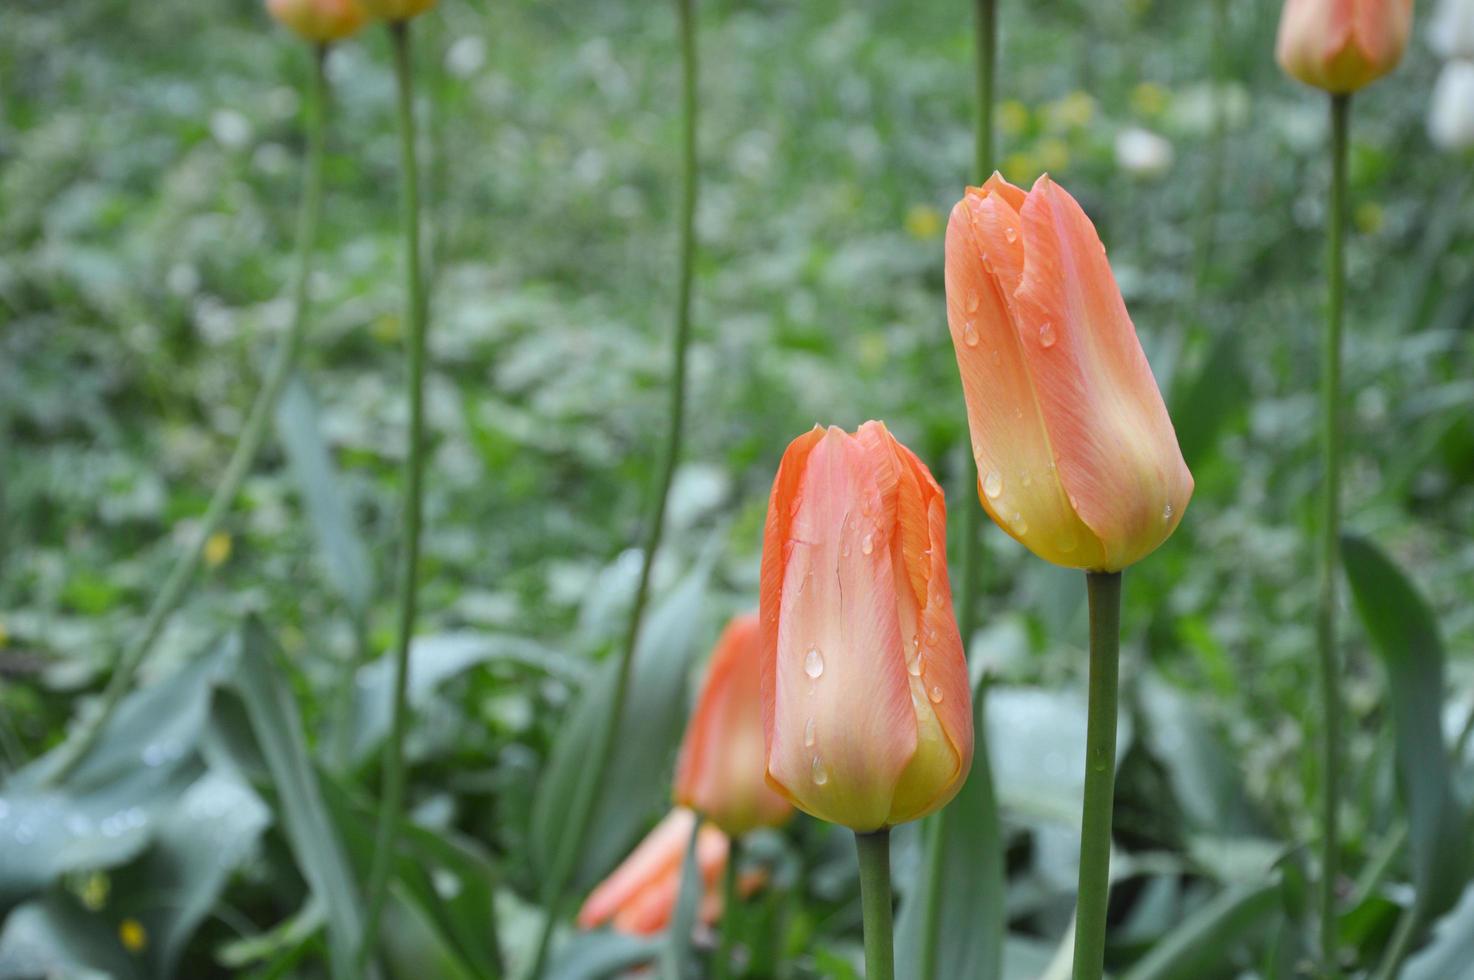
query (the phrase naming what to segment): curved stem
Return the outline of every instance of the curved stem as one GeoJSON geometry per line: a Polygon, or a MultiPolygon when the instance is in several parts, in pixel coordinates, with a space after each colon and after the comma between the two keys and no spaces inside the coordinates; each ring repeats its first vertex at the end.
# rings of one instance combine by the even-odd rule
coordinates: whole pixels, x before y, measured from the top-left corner
{"type": "Polygon", "coordinates": [[[403,747],[411,716],[407,694],[410,646],[417,612],[417,578],[421,531],[424,442],[423,396],[426,320],[420,265],[420,237],[412,62],[408,20],[390,23],[397,86],[401,166],[401,218],[404,250],[406,349],[409,413],[409,446],[404,465],[404,491],[398,598],[399,620],[395,654],[391,733],[384,749],[382,794],[367,899],[366,930],[359,963],[365,963],[376,943],[404,802],[406,777],[403,747]]]}
{"type": "Polygon", "coordinates": [[[1116,752],[1119,651],[1119,629],[1122,573],[1088,572],[1087,581],[1090,621],[1090,638],[1086,761],[1074,957],[1074,980],[1099,980],[1103,975],[1109,892],[1109,872],[1116,752]]]}
{"type": "Polygon", "coordinates": [[[727,980],[731,976],[730,963],[735,935],[734,921],[740,900],[738,885],[741,839],[733,836],[730,840],[727,863],[724,871],[722,891],[723,896],[722,913],[719,941],[711,971],[712,980],[727,980]]]}
{"type": "Polygon", "coordinates": [[[227,465],[200,521],[149,608],[139,634],[117,659],[97,711],[81,724],[76,734],[58,750],[55,764],[44,780],[53,785],[65,779],[85,759],[130,688],[138,671],[167,622],[185,597],[198,569],[204,544],[219,529],[258,453],[282,391],[300,355],[309,319],[308,285],[321,207],[327,90],[324,67],[326,45],[313,48],[313,68],[304,110],[308,141],[296,232],[295,271],[292,283],[293,319],[273,356],[227,465]]]}
{"type": "Polygon", "coordinates": [[[1322,975],[1332,978],[1339,976],[1336,883],[1339,871],[1340,727],[1339,661],[1335,628],[1336,580],[1339,557],[1341,434],[1340,407],[1342,326],[1344,286],[1344,230],[1347,201],[1347,164],[1350,96],[1331,95],[1332,171],[1328,243],[1328,303],[1322,355],[1321,402],[1321,435],[1323,467],[1319,584],[1316,625],[1323,712],[1322,749],[1323,786],[1322,857],[1320,892],[1322,975]]]}
{"type": "Polygon", "coordinates": [[[859,864],[866,972],[866,980],[894,980],[893,933],[889,854],[889,829],[883,829],[872,833],[855,832],[859,864]]]}
{"type": "MultiPolygon", "coordinates": [[[[974,0],[975,70],[974,178],[981,184],[991,173],[994,150],[993,129],[994,87],[996,68],[997,26],[996,0],[974,0]]],[[[960,574],[957,600],[959,630],[966,650],[975,627],[980,557],[980,508],[969,499],[976,494],[978,475],[970,447],[964,442],[963,486],[960,528],[960,574]]],[[[930,822],[932,826],[927,841],[927,859],[919,973],[919,980],[936,980],[940,941],[946,832],[951,810],[944,807],[930,822]]],[[[975,757],[987,762],[986,730],[975,725],[975,757]]],[[[975,765],[971,778],[991,778],[991,769],[975,765]]]]}
{"type": "Polygon", "coordinates": [[[641,568],[622,648],[611,702],[595,750],[597,755],[585,769],[571,808],[568,833],[558,851],[542,894],[546,917],[530,977],[540,978],[545,966],[553,931],[559,920],[567,886],[588,835],[596,801],[612,757],[648,597],[651,572],[663,536],[667,499],[680,452],[684,421],[687,351],[691,329],[691,307],[695,249],[695,215],[698,187],[697,150],[697,54],[693,0],[677,0],[682,70],[682,193],[680,219],[678,291],[672,344],[667,436],[643,544],[641,568]]]}

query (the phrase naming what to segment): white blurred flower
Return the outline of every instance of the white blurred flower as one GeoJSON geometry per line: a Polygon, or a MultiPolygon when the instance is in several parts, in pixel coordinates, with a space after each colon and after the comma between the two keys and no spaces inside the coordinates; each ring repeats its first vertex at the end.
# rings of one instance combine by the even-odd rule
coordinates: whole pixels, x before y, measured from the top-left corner
{"type": "Polygon", "coordinates": [[[1133,176],[1144,178],[1155,178],[1161,176],[1171,167],[1174,156],[1172,144],[1162,136],[1141,127],[1129,126],[1119,131],[1116,136],[1114,147],[1117,165],[1133,176]]]}
{"type": "Polygon", "coordinates": [[[1428,122],[1430,138],[1437,147],[1447,150],[1460,150],[1474,146],[1474,62],[1455,60],[1445,64],[1439,75],[1432,94],[1428,122]]]}
{"type": "Polygon", "coordinates": [[[486,62],[487,54],[485,41],[478,35],[466,35],[456,40],[447,51],[445,58],[445,64],[450,73],[459,78],[466,79],[478,73],[486,62]]]}
{"type": "Polygon", "coordinates": [[[1429,21],[1428,36],[1430,45],[1439,56],[1446,59],[1474,59],[1474,0],[1441,0],[1429,21]]]}
{"type": "Polygon", "coordinates": [[[252,137],[252,127],[247,117],[232,109],[217,109],[210,115],[209,126],[212,136],[225,149],[239,149],[249,143],[252,137]]]}

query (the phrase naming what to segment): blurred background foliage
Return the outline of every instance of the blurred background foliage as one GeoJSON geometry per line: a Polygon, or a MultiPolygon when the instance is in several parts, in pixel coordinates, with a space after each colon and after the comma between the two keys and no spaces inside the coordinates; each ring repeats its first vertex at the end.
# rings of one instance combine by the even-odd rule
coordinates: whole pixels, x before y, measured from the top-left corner
{"type": "MultiPolygon", "coordinates": [[[[358,925],[331,897],[366,868],[362,832],[387,719],[387,665],[355,662],[387,650],[403,413],[392,83],[382,29],[333,51],[328,186],[307,354],[277,427],[186,608],[176,615],[100,753],[58,792],[36,788],[36,763],[95,692],[207,498],[289,311],[285,294],[303,141],[298,115],[309,55],[252,1],[9,0],[0,16],[0,507],[0,761],[9,777],[0,808],[0,975],[323,975],[321,937],[358,925]]],[[[586,679],[618,641],[639,561],[632,550],[662,430],[679,168],[675,16],[665,3],[450,0],[417,24],[432,296],[428,409],[432,439],[411,756],[413,816],[389,918],[393,975],[482,976],[525,961],[540,915],[533,905],[572,755],[555,749],[586,679]]],[[[1095,219],[1198,482],[1177,536],[1127,575],[1112,962],[1128,976],[1292,976],[1302,949],[1304,846],[1315,834],[1312,505],[1316,488],[1315,394],[1327,164],[1324,101],[1281,77],[1271,59],[1279,2],[1002,3],[1000,169],[1018,183],[1050,170],[1095,219]],[[1167,139],[1172,158],[1132,168],[1118,142],[1133,127],[1167,139]]],[[[726,614],[753,606],[767,488],[785,443],[810,425],[883,419],[931,465],[960,509],[965,418],[942,306],[942,233],[971,161],[971,17],[966,5],[712,0],[700,6],[702,174],[690,423],[633,711],[581,884],[605,872],[662,812],[689,682],[726,614]]],[[[1433,630],[1418,673],[1448,743],[1464,728],[1474,687],[1474,160],[1431,147],[1424,120],[1437,63],[1420,34],[1397,75],[1356,99],[1349,257],[1347,525],[1403,570],[1432,613],[1399,604],[1383,616],[1433,630]]],[[[1080,576],[1046,566],[988,526],[983,627],[970,643],[975,671],[990,675],[989,722],[1009,875],[1007,977],[1045,976],[1072,911],[1083,722],[1084,599],[1080,576]]],[[[1407,832],[1395,776],[1399,733],[1374,635],[1347,617],[1348,863],[1346,943],[1373,964],[1420,878],[1395,841],[1407,832]]],[[[855,976],[860,914],[847,841],[806,821],[753,849],[771,868],[770,889],[743,914],[753,976],[855,976]]],[[[1404,976],[1454,977],[1474,948],[1474,896],[1467,894],[1404,976]]],[[[564,977],[648,956],[647,943],[565,946],[564,977]]],[[[901,901],[921,859],[915,834],[896,848],[901,901]]],[[[1474,761],[1464,752],[1448,774],[1457,801],[1474,789],[1474,761]]]]}

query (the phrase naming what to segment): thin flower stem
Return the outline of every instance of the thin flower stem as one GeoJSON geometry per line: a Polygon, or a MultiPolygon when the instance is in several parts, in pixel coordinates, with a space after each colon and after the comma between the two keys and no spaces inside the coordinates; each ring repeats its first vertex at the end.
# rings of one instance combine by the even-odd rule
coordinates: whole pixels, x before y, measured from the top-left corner
{"type": "Polygon", "coordinates": [[[312,48],[312,72],[303,110],[308,139],[296,233],[295,270],[291,288],[294,315],[268,366],[261,387],[204,514],[169,573],[147,613],[140,632],[115,663],[97,710],[81,723],[75,735],[60,748],[45,782],[53,786],[68,777],[91,751],[133,683],[137,673],[168,620],[183,602],[198,570],[205,542],[219,529],[259,451],[283,389],[298,360],[310,318],[308,286],[321,209],[325,131],[328,92],[325,71],[326,45],[312,48]]]}
{"type": "Polygon", "coordinates": [[[358,957],[362,966],[374,953],[403,811],[406,783],[404,744],[410,721],[408,694],[409,652],[417,615],[418,577],[422,513],[424,445],[423,390],[426,337],[426,309],[420,269],[420,227],[412,57],[408,20],[390,23],[398,99],[397,103],[400,135],[401,209],[405,279],[405,344],[409,414],[409,446],[405,461],[398,604],[399,618],[395,653],[391,732],[384,748],[382,787],[373,858],[368,885],[364,940],[358,957]]]}
{"type": "Polygon", "coordinates": [[[723,898],[720,936],[711,971],[712,980],[727,980],[732,975],[730,965],[735,936],[734,922],[740,901],[740,895],[738,887],[739,865],[741,854],[741,838],[731,837],[727,862],[723,878],[723,898]]]}
{"type": "Polygon", "coordinates": [[[1320,896],[1322,976],[1334,979],[1339,976],[1336,886],[1339,872],[1339,819],[1341,751],[1341,712],[1335,616],[1340,524],[1340,476],[1342,447],[1341,402],[1341,362],[1344,280],[1344,234],[1347,199],[1347,168],[1350,95],[1331,95],[1332,172],[1327,254],[1328,295],[1326,325],[1322,355],[1321,404],[1323,468],[1319,585],[1316,624],[1323,712],[1322,749],[1323,786],[1322,857],[1320,896]]]}
{"type": "Polygon", "coordinates": [[[894,980],[892,901],[890,875],[890,833],[887,828],[871,833],[856,833],[859,867],[866,970],[866,980],[894,980]]]}
{"type": "Polygon", "coordinates": [[[1115,774],[1118,699],[1119,631],[1122,576],[1120,572],[1088,572],[1087,576],[1090,628],[1086,763],[1074,956],[1074,980],[1100,980],[1103,975],[1109,892],[1109,869],[1115,774]]]}
{"type": "Polygon", "coordinates": [[[693,0],[676,0],[679,27],[682,73],[682,191],[679,236],[678,290],[671,353],[667,438],[647,522],[640,573],[620,657],[611,702],[591,764],[584,769],[570,813],[568,833],[557,852],[542,893],[546,917],[530,977],[540,978],[545,968],[553,932],[560,918],[568,884],[587,838],[599,792],[611,760],[627,694],[632,666],[648,599],[651,573],[663,536],[668,495],[680,454],[684,423],[687,356],[691,327],[691,311],[695,250],[695,217],[698,188],[697,143],[697,51],[693,0]]]}
{"type": "MultiPolygon", "coordinates": [[[[975,60],[974,179],[982,184],[992,173],[994,152],[993,119],[997,45],[997,0],[974,0],[975,60]]],[[[972,499],[976,494],[978,475],[970,447],[964,442],[960,524],[960,573],[958,593],[958,624],[965,651],[974,630],[979,588],[980,542],[980,508],[972,499]]],[[[932,819],[927,844],[927,869],[922,928],[919,980],[936,980],[940,946],[946,830],[951,817],[951,808],[944,808],[932,819]]],[[[974,726],[975,754],[980,760],[970,778],[991,779],[985,726],[974,726]]]]}

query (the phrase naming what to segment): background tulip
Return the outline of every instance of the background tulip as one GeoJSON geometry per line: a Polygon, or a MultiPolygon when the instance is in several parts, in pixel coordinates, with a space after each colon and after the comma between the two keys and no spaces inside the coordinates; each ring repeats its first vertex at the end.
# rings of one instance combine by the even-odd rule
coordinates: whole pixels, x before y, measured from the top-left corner
{"type": "Polygon", "coordinates": [[[983,506],[1001,527],[1041,557],[1064,566],[1096,570],[1119,570],[1150,553],[1175,530],[1191,495],[1194,483],[1182,458],[1171,423],[1093,225],[1073,198],[1046,175],[1027,193],[995,174],[982,188],[970,188],[952,212],[947,233],[945,270],[948,316],[966,398],[983,506]]]}
{"type": "Polygon", "coordinates": [[[1276,52],[1277,60],[1287,74],[1309,85],[1337,94],[1352,93],[1395,69],[1401,58],[1411,30],[1413,0],[1287,0],[1280,21],[1276,52]]]}
{"type": "Polygon", "coordinates": [[[342,39],[356,32],[368,17],[359,0],[267,0],[266,5],[270,16],[309,41],[325,43],[342,39]]]}
{"type": "Polygon", "coordinates": [[[360,0],[372,15],[390,21],[406,20],[425,12],[435,6],[438,0],[360,0]]]}
{"type": "Polygon", "coordinates": [[[792,817],[792,805],[767,785],[761,702],[761,645],[758,615],[750,614],[733,618],[718,641],[695,711],[686,729],[675,781],[674,802],[697,811],[733,838],[760,826],[778,826],[792,817]]]}
{"type": "Polygon", "coordinates": [[[945,557],[945,508],[942,492],[925,466],[878,422],[867,422],[853,436],[836,427],[811,430],[788,446],[773,486],[765,530],[761,585],[763,708],[769,782],[806,813],[862,832],[922,817],[950,801],[968,772],[973,744],[971,699],[961,641],[954,618],[945,557]]]}
{"type": "MultiPolygon", "coordinates": [[[[666,928],[679,895],[682,865],[697,818],[693,811],[678,806],[663,819],[610,876],[593,890],[577,915],[580,928],[591,929],[608,922],[619,931],[637,935],[650,935],[666,928]]],[[[728,860],[728,839],[717,827],[704,822],[698,832],[696,857],[704,889],[701,915],[709,923],[715,921],[721,912],[714,886],[728,860]]]]}

